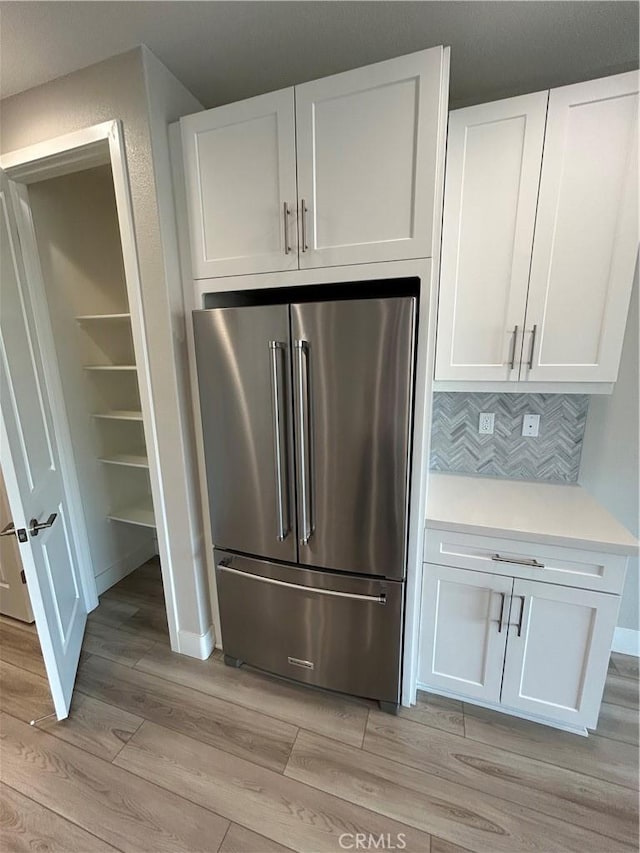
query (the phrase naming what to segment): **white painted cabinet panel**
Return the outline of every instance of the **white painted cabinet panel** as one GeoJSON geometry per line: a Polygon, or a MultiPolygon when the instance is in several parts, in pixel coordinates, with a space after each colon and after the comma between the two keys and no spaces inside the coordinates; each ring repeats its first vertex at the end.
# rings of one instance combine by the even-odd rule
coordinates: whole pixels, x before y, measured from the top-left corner
{"type": "Polygon", "coordinates": [[[489,702],[499,702],[507,632],[509,600],[513,579],[490,574],[427,564],[424,568],[422,599],[422,629],[418,681],[423,685],[460,694],[489,702]]]}
{"type": "Polygon", "coordinates": [[[435,379],[442,380],[510,381],[518,379],[544,134],[548,95],[547,91],[453,111],[449,120],[435,379]]]}
{"type": "Polygon", "coordinates": [[[296,208],[296,175],[294,89],[290,88],[189,116],[181,120],[193,270],[194,278],[202,278],[297,269],[296,208]]]}
{"type": "Polygon", "coordinates": [[[528,330],[524,362],[532,364],[525,377],[531,381],[616,381],[638,247],[638,80],[637,71],[551,90],[532,263],[526,325],[528,330]]]}
{"type": "Polygon", "coordinates": [[[579,589],[570,589],[540,582],[515,579],[514,584],[502,692],[502,704],[527,713],[546,717],[578,727],[595,728],[607,671],[609,656],[620,600],[618,596],[579,589]]]}
{"type": "Polygon", "coordinates": [[[439,47],[296,86],[296,112],[299,204],[300,214],[300,268],[319,267],[431,256],[436,173],[442,121],[446,121],[446,105],[442,99],[442,87],[448,56],[444,48],[439,47]]]}

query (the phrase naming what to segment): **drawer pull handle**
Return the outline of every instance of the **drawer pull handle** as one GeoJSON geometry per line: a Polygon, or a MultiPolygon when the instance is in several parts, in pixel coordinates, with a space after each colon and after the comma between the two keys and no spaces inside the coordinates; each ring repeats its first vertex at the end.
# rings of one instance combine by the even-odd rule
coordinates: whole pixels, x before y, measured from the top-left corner
{"type": "Polygon", "coordinates": [[[236,569],[230,566],[223,560],[217,566],[218,570],[242,576],[247,579],[263,583],[292,589],[304,592],[315,594],[370,602],[382,605],[386,605],[386,593],[381,593],[378,595],[373,595],[345,592],[335,590],[316,587],[309,587],[259,575],[254,574],[236,569]]]}
{"type": "Polygon", "coordinates": [[[504,557],[498,554],[491,555],[491,560],[497,562],[501,562],[526,566],[537,568],[545,568],[544,564],[538,562],[535,558],[529,559],[524,558],[518,559],[504,557]]]}

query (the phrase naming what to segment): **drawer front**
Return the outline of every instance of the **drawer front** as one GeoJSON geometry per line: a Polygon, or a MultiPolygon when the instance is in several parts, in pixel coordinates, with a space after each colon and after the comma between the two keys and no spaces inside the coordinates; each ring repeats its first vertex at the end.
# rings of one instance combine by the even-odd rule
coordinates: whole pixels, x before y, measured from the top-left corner
{"type": "Polygon", "coordinates": [[[621,593],[623,585],[627,558],[623,556],[536,543],[522,540],[487,537],[450,531],[426,529],[424,558],[427,562],[515,577],[604,592],[621,593]]]}

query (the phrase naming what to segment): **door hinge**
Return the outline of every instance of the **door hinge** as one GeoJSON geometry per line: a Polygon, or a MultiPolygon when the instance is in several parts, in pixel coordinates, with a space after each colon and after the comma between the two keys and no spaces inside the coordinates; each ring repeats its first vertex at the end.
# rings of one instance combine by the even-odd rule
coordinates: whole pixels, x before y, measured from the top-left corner
{"type": "Polygon", "coordinates": [[[24,570],[21,570],[20,575],[21,580],[22,584],[26,584],[26,578],[24,570]]]}

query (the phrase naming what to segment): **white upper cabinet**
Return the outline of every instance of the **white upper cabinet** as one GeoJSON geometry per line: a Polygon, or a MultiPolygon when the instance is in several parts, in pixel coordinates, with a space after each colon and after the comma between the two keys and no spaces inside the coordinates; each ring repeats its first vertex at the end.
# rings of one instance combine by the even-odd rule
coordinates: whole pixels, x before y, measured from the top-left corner
{"type": "Polygon", "coordinates": [[[431,256],[436,170],[441,125],[440,116],[445,50],[436,48],[296,86],[296,112],[301,268],[319,267],[431,256]]]}
{"type": "Polygon", "coordinates": [[[638,248],[638,73],[628,73],[457,111],[450,114],[435,379],[471,382],[514,382],[613,383],[617,375],[638,248]]]}
{"type": "Polygon", "coordinates": [[[529,337],[525,347],[528,380],[535,381],[616,381],[637,254],[638,238],[638,73],[632,72],[553,90],[550,97],[526,322],[529,337]]]}
{"type": "Polygon", "coordinates": [[[438,181],[444,148],[449,49],[438,47],[182,118],[181,127],[193,276],[203,278],[431,257],[438,181]]]}
{"type": "Polygon", "coordinates": [[[186,117],[181,120],[181,127],[185,165],[193,275],[200,278],[294,269],[298,267],[295,213],[297,204],[295,143],[294,89],[290,88],[186,117]]]}
{"type": "Polygon", "coordinates": [[[518,377],[542,153],[548,93],[542,92],[451,112],[449,120],[436,371],[436,379],[502,381],[518,377]]]}

